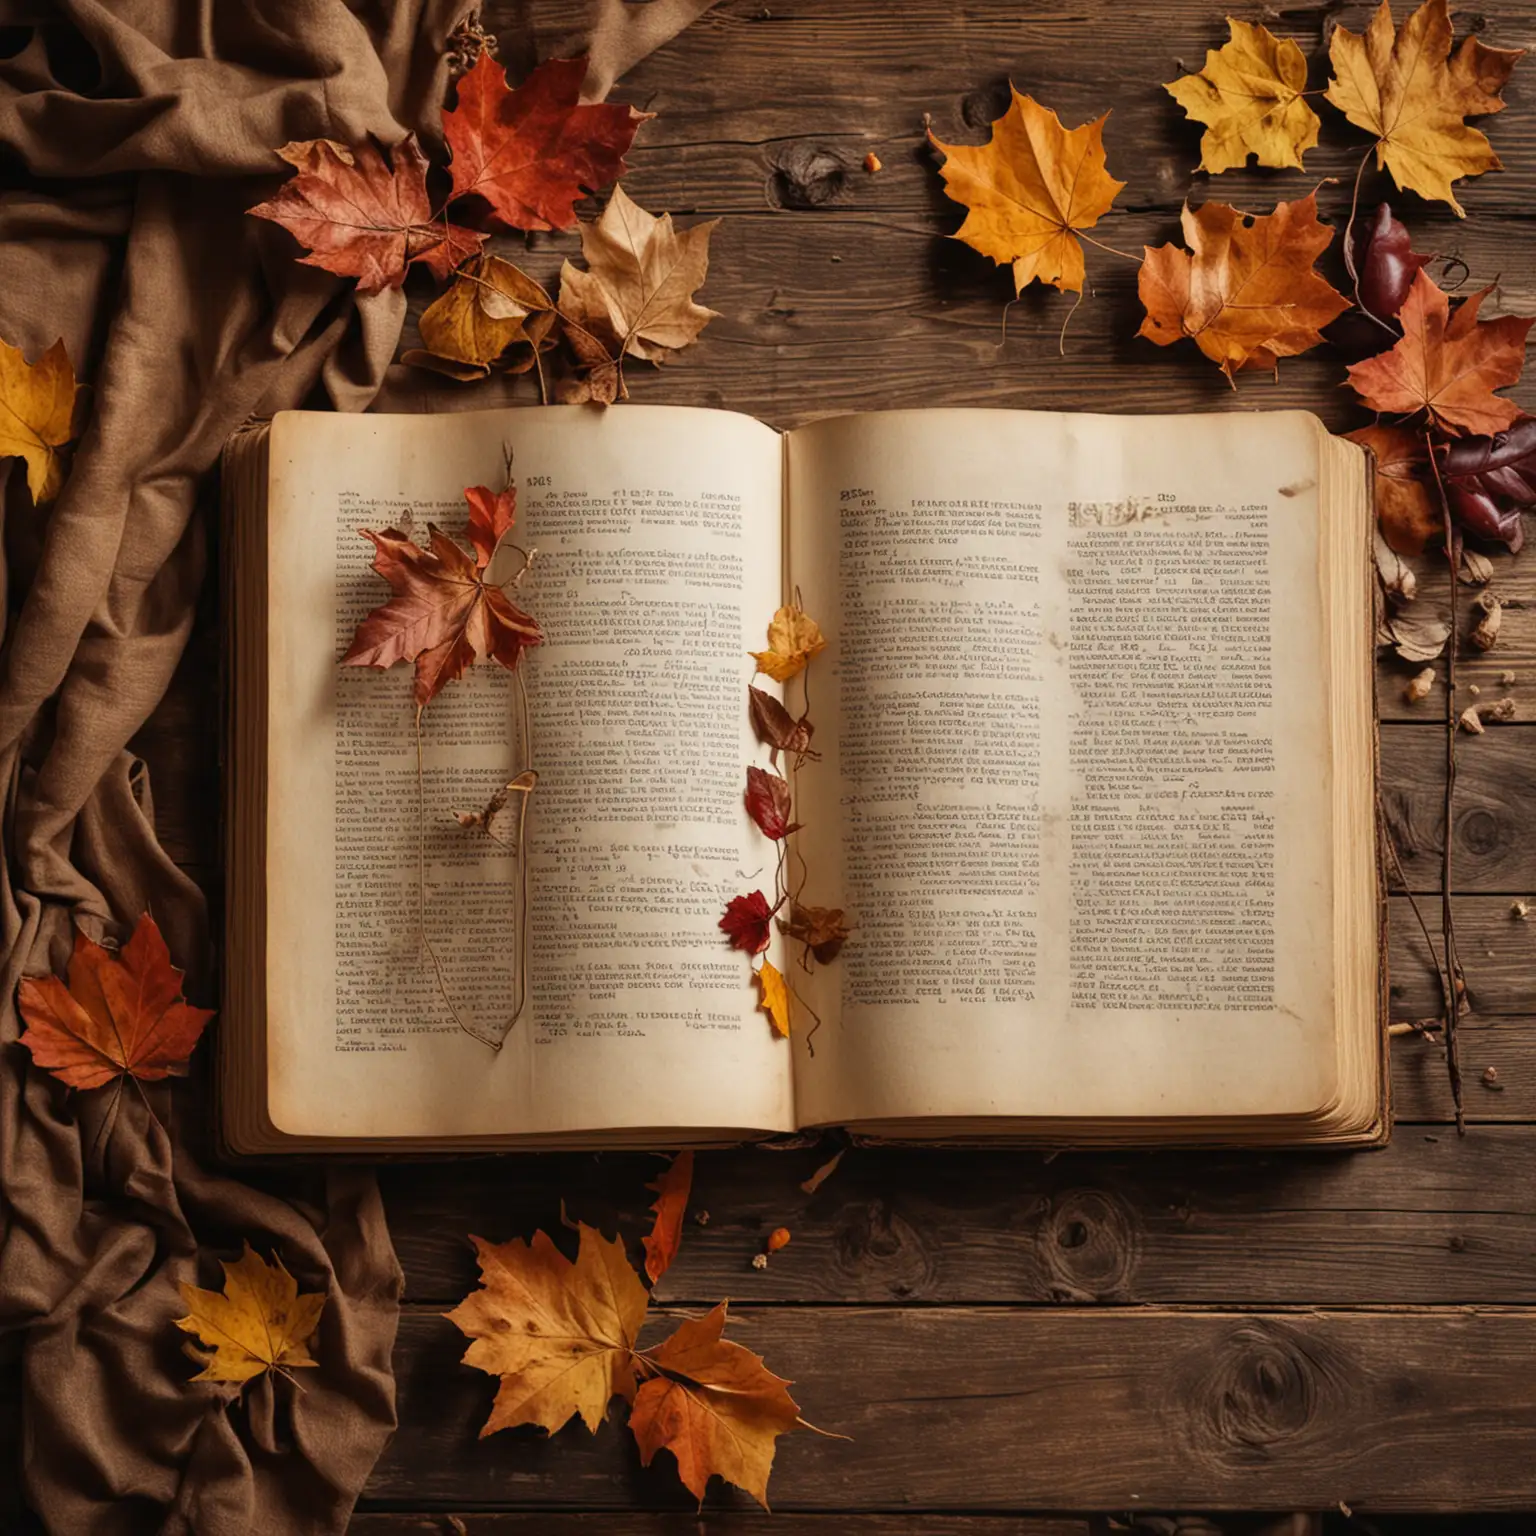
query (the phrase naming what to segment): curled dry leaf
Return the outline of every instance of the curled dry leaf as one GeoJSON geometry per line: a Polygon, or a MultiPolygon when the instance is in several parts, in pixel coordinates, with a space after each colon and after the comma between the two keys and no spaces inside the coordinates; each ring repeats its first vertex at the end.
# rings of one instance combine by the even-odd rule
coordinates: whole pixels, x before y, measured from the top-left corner
{"type": "Polygon", "coordinates": [[[121,951],[111,951],[77,930],[66,985],[54,976],[22,979],[17,990],[17,1005],[26,1027],[20,1038],[36,1063],[71,1088],[94,1089],[127,1075],[144,1082],[185,1074],[187,1061],[214,1012],[188,1005],[182,996],[183,972],[172,965],[169,950],[153,918],[145,912],[121,951]]]}
{"type": "Polygon", "coordinates": [[[1509,427],[1522,415],[1515,403],[1492,392],[1520,380],[1526,339],[1534,320],[1512,316],[1480,321],[1477,314],[1489,289],[1471,295],[1452,311],[1446,294],[1425,271],[1419,271],[1400,313],[1404,336],[1388,350],[1349,367],[1349,382],[1368,408],[1388,414],[1426,414],[1429,421],[1449,432],[1493,433],[1509,427]]]}
{"type": "Polygon", "coordinates": [[[754,956],[767,948],[771,940],[771,924],[772,912],[766,897],[760,890],[731,898],[717,926],[729,937],[731,946],[754,956]]]}
{"type": "Polygon", "coordinates": [[[1390,547],[1378,526],[1373,529],[1373,550],[1378,577],[1381,587],[1386,594],[1403,602],[1411,602],[1417,594],[1417,576],[1404,558],[1390,547]]]}
{"type": "Polygon", "coordinates": [[[759,1010],[767,1015],[775,1031],[783,1037],[788,1037],[791,1031],[790,1002],[787,984],[781,972],[765,959],[754,975],[759,991],[759,1010]]]}
{"type": "Polygon", "coordinates": [[[1407,298],[1415,276],[1432,258],[1412,251],[1409,230],[1394,216],[1390,205],[1384,202],[1378,206],[1369,220],[1357,220],[1352,237],[1352,254],[1357,277],[1360,303],[1372,315],[1386,323],[1397,316],[1407,298]]]}
{"type": "Polygon", "coordinates": [[[308,250],[299,260],[337,275],[354,277],[362,294],[402,285],[409,265],[421,261],[439,282],[484,245],[484,235],[434,217],[426,185],[427,159],[412,136],[385,155],[370,142],[353,149],[331,140],[293,141],[276,152],[296,171],[272,198],[247,210],[250,214],[282,225],[308,250]]]}
{"type": "Polygon", "coordinates": [[[993,123],[991,141],[981,146],[948,145],[929,135],[930,143],[946,156],[941,171],[948,196],[967,207],[967,216],[955,237],[998,263],[1012,265],[1016,294],[1035,280],[1063,291],[1082,292],[1085,275],[1084,253],[1075,232],[1096,226],[1125,184],[1108,175],[1102,133],[1108,114],[1068,131],[1055,113],[1010,86],[1011,102],[1005,114],[993,123]]]}
{"type": "Polygon", "coordinates": [[[1503,543],[1516,553],[1523,545],[1524,529],[1521,512],[1536,505],[1536,417],[1522,416],[1506,429],[1494,435],[1463,438],[1438,450],[1449,501],[1456,519],[1474,536],[1503,543]]]}
{"type": "Polygon", "coordinates": [[[814,1195],[821,1186],[836,1170],[848,1149],[844,1147],[839,1149],[832,1157],[822,1164],[806,1179],[801,1182],[800,1187],[805,1194],[814,1195]]]}
{"type": "Polygon", "coordinates": [[[812,659],[824,649],[827,643],[817,624],[796,603],[779,607],[767,628],[768,650],[751,653],[760,671],[776,681],[783,682],[801,673],[812,659]]]}
{"type": "Polygon", "coordinates": [[[1322,341],[1321,330],[1350,305],[1312,265],[1331,241],[1332,231],[1317,220],[1315,193],[1295,202],[1280,203],[1270,215],[1248,216],[1225,204],[1209,203],[1194,211],[1186,205],[1182,217],[1188,252],[1171,245],[1146,250],[1139,277],[1139,293],[1147,314],[1138,334],[1164,346],[1189,338],[1230,377],[1239,369],[1275,369],[1279,358],[1303,352],[1322,341]]]}
{"type": "Polygon", "coordinates": [[[1388,547],[1399,555],[1420,555],[1429,541],[1441,537],[1444,519],[1428,482],[1428,457],[1424,434],[1402,427],[1375,425],[1347,433],[1348,439],[1368,447],[1375,457],[1374,495],[1378,528],[1388,547]]]}
{"type": "Polygon", "coordinates": [[[651,1232],[642,1239],[645,1255],[645,1273],[653,1285],[661,1278],[676,1257],[681,1241],[683,1221],[690,1190],[693,1168],[693,1152],[685,1150],[677,1155],[662,1174],[647,1187],[658,1195],[651,1207],[655,1218],[651,1232]]]}
{"type": "Polygon", "coordinates": [[[777,1437],[794,1429],[800,1412],[787,1390],[789,1383],[768,1370],[760,1356],[722,1337],[728,1306],[723,1301],[704,1318],[685,1321],[670,1338],[646,1354],[656,1373],[640,1387],[629,1419],[645,1466],[662,1449],[674,1454],[682,1483],[701,1502],[711,1477],[717,1475],[752,1495],[764,1508],[777,1437]]]}
{"type": "Polygon", "coordinates": [[[446,1315],[472,1342],[462,1361],[500,1379],[496,1398],[480,1437],[523,1424],[535,1424],[553,1434],[577,1414],[594,1433],[614,1395],[635,1402],[635,1345],[648,1308],[648,1294],[625,1257],[622,1243],[578,1222],[579,1250],[574,1264],[539,1230],[529,1245],[518,1238],[495,1246],[475,1236],[482,1286],[446,1315]]]}
{"type": "Polygon", "coordinates": [[[1491,560],[1486,556],[1463,545],[1458,566],[1458,578],[1465,585],[1483,585],[1492,580],[1494,570],[1491,560]]]}
{"type": "Polygon", "coordinates": [[[64,478],[60,450],[73,439],[77,392],[75,375],[61,337],[30,365],[21,350],[0,340],[0,457],[18,456],[26,463],[27,483],[34,504],[40,506],[56,498],[64,478]]]}
{"type": "Polygon", "coordinates": [[[546,344],[556,316],[554,303],[543,287],[511,263],[495,256],[483,256],[465,268],[452,286],[421,314],[419,329],[423,347],[402,354],[402,361],[466,381],[487,377],[493,365],[515,373],[534,367],[537,349],[546,344]]]}
{"type": "MultiPolygon", "coordinates": [[[[493,792],[484,806],[477,811],[454,811],[453,815],[460,826],[466,830],[477,830],[495,839],[494,824],[513,797],[518,799],[519,828],[521,817],[527,806],[527,798],[536,788],[538,777],[537,770],[527,769],[493,792]]],[[[520,832],[518,842],[512,846],[521,846],[520,832]]]]}
{"type": "Polygon", "coordinates": [[[792,812],[792,794],[790,784],[781,777],[756,766],[749,766],[747,770],[747,785],[744,795],[745,808],[761,832],[771,840],[779,841],[798,828],[790,819],[792,812]]]}
{"type": "Polygon", "coordinates": [[[1484,591],[1475,600],[1473,606],[1477,616],[1468,635],[1469,642],[1477,651],[1486,653],[1496,646],[1501,628],[1503,606],[1501,600],[1493,593],[1484,591]]]}
{"type": "Polygon", "coordinates": [[[1262,167],[1303,169],[1303,154],[1318,142],[1319,119],[1305,99],[1307,59],[1295,41],[1277,38],[1263,26],[1227,18],[1231,38],[1219,49],[1208,50],[1203,68],[1164,87],[1191,118],[1208,126],[1202,137],[1200,169],[1213,174],[1243,166],[1251,153],[1262,167]]]}
{"type": "Polygon", "coordinates": [[[323,1292],[301,1294],[297,1283],[275,1255],[270,1266],[246,1242],[240,1261],[222,1263],[226,1284],[222,1293],[183,1283],[178,1287],[189,1315],[176,1320],[176,1327],[200,1340],[200,1345],[186,1344],[187,1353],[205,1368],[191,1380],[241,1384],[269,1371],[317,1366],[308,1349],[327,1299],[323,1292]]]}
{"type": "Polygon", "coordinates": [[[1495,702],[1475,704],[1464,710],[1459,718],[1460,727],[1470,734],[1485,734],[1485,723],[1507,723],[1516,719],[1516,707],[1512,698],[1507,697],[1495,702]]]}
{"type": "Polygon", "coordinates": [[[1442,654],[1450,634],[1450,623],[1443,615],[1421,611],[1416,607],[1394,613],[1385,622],[1385,638],[1401,659],[1407,662],[1421,664],[1435,660],[1442,654]]]}
{"type": "Polygon", "coordinates": [[[1486,136],[1465,123],[1464,117],[1497,113],[1505,106],[1500,94],[1523,50],[1491,49],[1470,36],[1452,58],[1453,32],[1446,0],[1427,0],[1396,30],[1388,0],[1383,0],[1363,36],[1339,25],[1333,32],[1329,50],[1334,73],[1326,98],[1353,123],[1375,137],[1377,167],[1387,169],[1398,186],[1450,205],[1459,217],[1464,215],[1451,184],[1501,166],[1486,136]]]}
{"type": "Polygon", "coordinates": [[[764,690],[749,685],[749,714],[757,739],[770,747],[770,760],[776,767],[780,751],[792,756],[797,767],[809,760],[819,759],[819,755],[809,747],[814,727],[806,714],[796,721],[780,700],[764,690]]]}
{"type": "Polygon", "coordinates": [[[1403,689],[1405,701],[1410,704],[1421,702],[1432,691],[1436,676],[1434,667],[1426,667],[1408,680],[1403,689]]]}
{"type": "Polygon", "coordinates": [[[575,203],[587,192],[598,191],[615,181],[627,169],[624,159],[639,125],[651,116],[619,104],[582,105],[579,100],[587,59],[549,60],[535,68],[521,87],[511,90],[501,67],[484,54],[459,81],[456,106],[443,114],[443,130],[451,151],[452,197],[478,195],[502,225],[519,230],[569,229],[576,222],[575,203]]]}
{"type": "Polygon", "coordinates": [[[805,944],[818,962],[828,963],[837,956],[850,934],[843,909],[815,906],[796,902],[791,905],[789,920],[780,920],[779,926],[786,935],[805,944]]]}

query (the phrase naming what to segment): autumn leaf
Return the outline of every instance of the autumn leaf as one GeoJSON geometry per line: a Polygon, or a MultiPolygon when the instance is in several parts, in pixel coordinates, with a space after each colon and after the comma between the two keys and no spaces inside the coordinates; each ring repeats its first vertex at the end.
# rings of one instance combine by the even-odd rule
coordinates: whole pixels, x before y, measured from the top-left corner
{"type": "Polygon", "coordinates": [[[767,1015],[775,1031],[781,1036],[788,1037],[791,1029],[789,992],[783,975],[771,962],[764,960],[754,976],[759,989],[759,1010],[767,1015]]]}
{"type": "Polygon", "coordinates": [[[1353,255],[1360,303],[1369,313],[1384,321],[1395,320],[1407,298],[1415,276],[1432,258],[1412,251],[1409,231],[1394,215],[1389,204],[1382,202],[1369,221],[1358,220],[1352,237],[1353,255]]]}
{"type": "MultiPolygon", "coordinates": [[[[474,559],[435,525],[429,524],[430,548],[424,549],[399,530],[360,530],[376,547],[373,570],[387,580],[396,595],[364,617],[341,663],[386,669],[403,660],[415,663],[414,699],[420,710],[448,683],[460,676],[477,657],[486,656],[515,671],[525,650],[543,641],[537,620],[513,604],[500,587],[484,579],[480,556],[493,524],[482,519],[502,514],[476,511],[471,499],[471,536],[477,540],[474,559]]],[[[511,507],[501,507],[510,525],[511,507]]]]}
{"type": "Polygon", "coordinates": [[[535,1424],[554,1434],[576,1414],[594,1433],[613,1396],[636,1400],[635,1344],[648,1307],[648,1294],[625,1257],[622,1243],[578,1222],[579,1250],[573,1264],[542,1230],[535,1233],[530,1245],[517,1238],[497,1246],[475,1237],[482,1287],[445,1315],[472,1341],[462,1361],[500,1379],[496,1399],[480,1437],[521,1424],[535,1424]]]}
{"type": "Polygon", "coordinates": [[[396,146],[388,159],[370,142],[353,149],[331,140],[293,141],[276,152],[297,171],[272,198],[247,210],[250,214],[282,225],[310,252],[298,260],[338,275],[356,277],[359,292],[368,293],[402,285],[408,265],[421,261],[439,283],[483,245],[486,236],[434,217],[426,185],[427,160],[413,136],[396,146]]]}
{"type": "Polygon", "coordinates": [[[495,256],[482,256],[465,268],[450,288],[432,303],[421,316],[419,330],[424,347],[402,353],[402,360],[465,380],[485,378],[494,364],[516,374],[535,366],[537,348],[545,344],[556,317],[555,304],[543,287],[511,263],[495,256]]]}
{"type": "Polygon", "coordinates": [[[561,402],[571,404],[585,403],[610,404],[629,397],[620,362],[625,350],[624,338],[614,329],[600,289],[595,283],[579,281],[584,275],[571,268],[577,282],[562,281],[559,299],[560,330],[568,350],[567,366],[556,380],[556,396],[561,402]]]}
{"type": "Polygon", "coordinates": [[[479,195],[503,225],[518,230],[569,229],[576,221],[574,203],[586,194],[607,187],[627,169],[624,159],[639,125],[651,116],[619,104],[580,105],[580,88],[587,69],[587,59],[551,60],[537,66],[519,89],[509,88],[503,69],[485,53],[459,81],[456,107],[443,114],[443,130],[451,151],[452,197],[479,195]]]}
{"type": "Polygon", "coordinates": [[[1451,311],[1448,297],[1425,271],[1419,271],[1400,314],[1403,336],[1392,348],[1348,368],[1349,382],[1368,408],[1388,414],[1426,413],[1430,421],[1450,432],[1493,433],[1511,426],[1521,413],[1515,403],[1492,392],[1517,382],[1521,375],[1526,338],[1534,320],[1507,315],[1487,322],[1477,317],[1487,289],[1471,295],[1451,311]]]}
{"type": "Polygon", "coordinates": [[[781,701],[765,690],[749,685],[749,714],[757,739],[770,747],[770,760],[777,767],[779,751],[793,755],[797,765],[820,756],[809,747],[813,731],[813,724],[805,714],[798,721],[790,714],[781,701]]]}
{"type": "Polygon", "coordinates": [[[767,632],[768,650],[751,653],[760,671],[776,681],[783,682],[801,673],[808,663],[825,648],[826,642],[817,623],[796,604],[779,607],[770,623],[767,632]]]}
{"type": "Polygon", "coordinates": [[[55,499],[63,483],[63,469],[59,450],[72,439],[77,390],[75,376],[61,337],[30,365],[21,350],[0,340],[0,457],[21,457],[26,463],[28,488],[35,506],[40,506],[55,499]]]}
{"type": "Polygon", "coordinates": [[[77,930],[66,985],[56,977],[24,978],[18,986],[17,1003],[26,1028],[20,1039],[37,1063],[71,1088],[92,1089],[127,1075],[147,1082],[185,1073],[187,1060],[214,1012],[188,1005],[182,995],[183,972],[172,965],[167,946],[153,918],[145,912],[121,951],[112,952],[77,930]]]}
{"type": "Polygon", "coordinates": [[[752,955],[760,953],[767,948],[771,938],[771,912],[766,896],[760,891],[731,898],[717,926],[727,935],[733,948],[741,949],[752,955]]]}
{"type": "Polygon", "coordinates": [[[1303,169],[1303,154],[1318,142],[1319,119],[1304,99],[1307,73],[1306,57],[1294,41],[1277,38],[1263,26],[1227,18],[1231,38],[1218,50],[1208,50],[1203,69],[1164,86],[1191,118],[1208,126],[1201,139],[1201,170],[1216,173],[1243,166],[1251,153],[1262,167],[1303,169]]]}
{"type": "Polygon", "coordinates": [[[791,904],[790,917],[779,921],[780,928],[787,936],[805,944],[817,961],[828,964],[840,951],[850,934],[843,909],[827,908],[795,902],[791,904]]]}
{"type": "Polygon", "coordinates": [[[662,1174],[648,1186],[658,1197],[651,1207],[655,1217],[652,1231],[641,1240],[646,1254],[645,1271],[653,1285],[661,1278],[676,1257],[681,1241],[683,1220],[690,1190],[693,1168],[693,1152],[683,1151],[677,1155],[662,1174]]]}
{"type": "Polygon", "coordinates": [[[760,1356],[722,1337],[728,1306],[723,1301],[703,1318],[686,1320],[667,1340],[647,1352],[647,1360],[658,1372],[640,1386],[629,1418],[643,1465],[648,1466],[659,1451],[668,1450],[675,1456],[681,1482],[702,1502],[710,1477],[718,1476],[751,1494],[766,1510],[766,1493],[778,1436],[794,1429],[800,1412],[787,1390],[789,1383],[768,1370],[760,1356]]]}
{"type": "Polygon", "coordinates": [[[1229,376],[1243,368],[1275,369],[1279,358],[1303,352],[1321,341],[1321,330],[1350,305],[1312,266],[1331,240],[1333,231],[1317,220],[1315,193],[1305,199],[1280,203],[1270,215],[1247,216],[1226,204],[1208,203],[1193,211],[1186,203],[1181,219],[1189,252],[1170,245],[1146,250],[1139,278],[1139,293],[1147,314],[1138,334],[1163,346],[1189,337],[1229,376]]]}
{"type": "Polygon", "coordinates": [[[1000,264],[1012,264],[1017,294],[1032,281],[1054,284],[1061,291],[1081,292],[1085,274],[1083,251],[1075,232],[1095,226],[1125,184],[1108,175],[1101,133],[1108,115],[1067,131],[1056,114],[1010,86],[1011,105],[993,124],[992,139],[982,146],[948,145],[929,135],[930,142],[946,156],[941,169],[948,195],[969,211],[956,237],[1000,264]]]}
{"type": "Polygon", "coordinates": [[[1494,50],[1469,37],[1451,59],[1452,27],[1446,0],[1426,0],[1397,31],[1388,0],[1382,0],[1364,35],[1336,27],[1329,47],[1334,74],[1327,87],[1327,99],[1357,126],[1374,136],[1377,167],[1387,169],[1398,186],[1450,205],[1459,217],[1465,214],[1453,191],[1452,183],[1502,166],[1485,135],[1463,122],[1466,115],[1488,115],[1503,109],[1501,91],[1523,50],[1494,50]]]}
{"type": "Polygon", "coordinates": [[[747,770],[747,785],[744,795],[745,807],[756,825],[770,840],[779,841],[799,827],[789,820],[792,813],[792,794],[790,784],[781,777],[756,766],[749,766],[747,770]]]}
{"type": "Polygon", "coordinates": [[[566,261],[561,273],[562,308],[580,316],[605,315],[622,353],[658,364],[692,343],[716,313],[693,300],[707,273],[709,241],[718,219],[709,220],[679,233],[673,229],[670,213],[655,217],[637,205],[617,186],[599,220],[581,225],[582,253],[589,269],[584,273],[566,261]]]}
{"type": "Polygon", "coordinates": [[[510,484],[498,493],[483,486],[469,487],[464,492],[469,508],[467,535],[475,554],[477,568],[482,570],[489,564],[502,537],[514,525],[516,505],[516,489],[510,484]]]}
{"type": "Polygon", "coordinates": [[[1523,546],[1524,528],[1521,512],[1536,506],[1536,417],[1524,416],[1496,435],[1464,438],[1437,449],[1449,500],[1456,519],[1474,536],[1503,543],[1516,553],[1523,546]]]}
{"type": "Polygon", "coordinates": [[[1404,427],[1374,425],[1346,434],[1350,440],[1371,448],[1375,458],[1375,507],[1379,526],[1389,547],[1400,556],[1421,554],[1428,540],[1441,534],[1443,518],[1426,481],[1429,467],[1424,434],[1404,427]]]}
{"type": "Polygon", "coordinates": [[[240,1261],[222,1263],[226,1284],[222,1293],[183,1283],[178,1287],[189,1314],[175,1321],[178,1328],[197,1337],[203,1347],[188,1343],[187,1352],[205,1368],[191,1380],[241,1384],[269,1371],[317,1366],[307,1349],[317,1327],[327,1297],[321,1292],[300,1294],[298,1284],[275,1255],[270,1266],[246,1243],[240,1261]]]}

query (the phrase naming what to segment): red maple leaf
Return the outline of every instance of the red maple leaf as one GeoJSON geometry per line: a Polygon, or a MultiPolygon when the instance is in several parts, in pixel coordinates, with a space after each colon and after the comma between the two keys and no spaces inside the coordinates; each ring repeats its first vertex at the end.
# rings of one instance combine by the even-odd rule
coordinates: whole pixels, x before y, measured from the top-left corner
{"type": "Polygon", "coordinates": [[[339,275],[356,277],[363,294],[401,285],[408,265],[422,261],[439,282],[483,246],[486,236],[433,216],[425,179],[428,163],[413,136],[394,148],[389,160],[370,142],[353,149],[331,140],[292,141],[276,152],[297,172],[272,198],[247,211],[281,225],[310,251],[299,261],[339,275]]]}
{"type": "Polygon", "coordinates": [[[522,230],[570,229],[576,222],[574,203],[586,193],[607,187],[626,170],[624,159],[639,124],[651,116],[619,104],[580,105],[579,93],[587,68],[587,59],[551,60],[538,66],[519,89],[509,88],[503,69],[483,53],[473,68],[459,80],[456,106],[443,117],[444,133],[451,150],[452,197],[478,194],[505,226],[522,230]]]}
{"type": "Polygon", "coordinates": [[[515,487],[509,486],[498,494],[483,486],[466,488],[465,495],[470,511],[467,534],[476,555],[476,566],[483,570],[489,563],[503,534],[511,528],[515,519],[516,499],[515,487]]]}
{"type": "Polygon", "coordinates": [[[728,903],[718,925],[728,936],[732,947],[741,949],[753,955],[763,952],[770,944],[772,911],[762,891],[754,891],[748,894],[733,897],[728,903]]]}
{"type": "Polygon", "coordinates": [[[35,1062],[70,1087],[92,1090],[126,1074],[145,1082],[185,1073],[186,1062],[214,1012],[188,1005],[182,995],[183,972],[172,966],[168,948],[154,920],[147,913],[140,917],[130,940],[114,953],[77,930],[66,984],[53,975],[20,981],[17,1003],[27,1028],[20,1038],[35,1062]]]}
{"type": "MultiPolygon", "coordinates": [[[[537,620],[511,603],[502,588],[484,580],[480,564],[435,525],[429,524],[430,547],[424,549],[399,530],[360,530],[376,547],[373,570],[387,580],[396,594],[362,620],[342,664],[387,668],[402,660],[415,663],[414,698],[420,710],[448,683],[460,676],[478,656],[486,656],[515,671],[524,650],[543,641],[537,620]]],[[[477,538],[484,540],[490,525],[481,524],[477,538]]]]}
{"type": "Polygon", "coordinates": [[[765,836],[778,841],[797,828],[789,819],[792,811],[791,788],[786,780],[757,766],[749,766],[747,770],[747,785],[744,795],[746,809],[765,836]]]}

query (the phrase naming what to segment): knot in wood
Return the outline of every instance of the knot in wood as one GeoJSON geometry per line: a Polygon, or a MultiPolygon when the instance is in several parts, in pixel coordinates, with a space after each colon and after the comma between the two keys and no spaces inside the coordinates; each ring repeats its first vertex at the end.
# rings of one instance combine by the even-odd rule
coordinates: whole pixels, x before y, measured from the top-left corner
{"type": "Polygon", "coordinates": [[[850,1274],[863,1274],[874,1268],[881,1284],[892,1297],[899,1300],[924,1295],[932,1289],[933,1268],[930,1256],[919,1231],[882,1199],[847,1204],[838,1212],[833,1231],[833,1244],[839,1268],[850,1274]]]}
{"type": "Polygon", "coordinates": [[[1466,810],[1457,820],[1458,841],[1469,853],[1481,857],[1487,857],[1497,852],[1506,840],[1504,827],[1498,814],[1484,806],[1466,810]]]}
{"type": "Polygon", "coordinates": [[[1128,1203],[1106,1191],[1068,1190],[1047,1204],[1036,1240],[1046,1284],[1052,1299],[1071,1302],[1132,1300],[1132,1282],[1140,1258],[1140,1224],[1128,1203]]]}
{"type": "Polygon", "coordinates": [[[841,200],[847,190],[848,168],[837,152],[824,146],[796,142],[783,147],[775,156],[768,184],[768,199],[773,206],[792,209],[813,209],[841,200]]]}
{"type": "Polygon", "coordinates": [[[1007,79],[999,79],[986,86],[976,88],[965,95],[961,102],[960,113],[963,122],[972,130],[984,130],[1006,113],[1011,103],[1011,91],[1007,79]]]}

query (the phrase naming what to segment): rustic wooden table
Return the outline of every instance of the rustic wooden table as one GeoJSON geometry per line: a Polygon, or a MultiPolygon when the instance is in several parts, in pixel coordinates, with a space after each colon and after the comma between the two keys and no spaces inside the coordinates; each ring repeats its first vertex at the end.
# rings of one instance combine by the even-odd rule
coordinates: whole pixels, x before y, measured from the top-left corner
{"type": "MultiPolygon", "coordinates": [[[[1536,892],[1536,722],[1462,740],[1453,826],[1456,911],[1474,1011],[1463,1027],[1469,1130],[1455,1135],[1442,1051],[1417,1037],[1393,1040],[1396,1129],[1389,1150],[1349,1155],[959,1153],[855,1150],[815,1196],[798,1189],[822,1154],[744,1150],[700,1158],[693,1203],[710,1211],[657,1291],[667,1308],[734,1300],[735,1334],[792,1379],[805,1414],[853,1440],[783,1440],[772,1482],[776,1532],[1084,1536],[1087,1517],[1025,1512],[1168,1509],[1536,1510],[1536,926],[1511,917],[1511,899],[1536,892]],[[794,1239],[763,1273],[749,1266],[768,1229],[784,1224],[794,1239]]],[[[634,370],[636,400],[734,407],[784,428],[828,411],[949,404],[1130,411],[1306,406],[1340,429],[1357,424],[1336,352],[1324,348],[1233,390],[1192,347],[1161,351],[1139,340],[1134,265],[1090,249],[1093,290],[1057,348],[1068,299],[1034,290],[1002,321],[1009,275],[952,240],[961,211],[944,196],[922,134],[980,142],[1014,79],[1076,124],[1109,108],[1108,164],[1129,186],[1097,234],[1123,250],[1176,237],[1180,200],[1217,196],[1261,211],[1325,178],[1323,215],[1342,226],[1363,141],[1331,108],[1306,172],[1195,175],[1198,132],[1160,88],[1226,36],[1217,4],[1083,0],[1069,7],[1014,0],[724,0],[620,83],[616,95],[660,114],[643,131],[626,187],[647,209],[722,218],[704,298],[721,313],[695,349],[659,374],[634,370]]],[[[560,1204],[633,1240],[643,1230],[654,1157],[570,1155],[384,1169],[382,1178],[407,1288],[396,1359],[402,1427],[374,1474],[354,1528],[371,1536],[458,1530],[482,1536],[597,1528],[637,1536],[697,1529],[667,1457],[647,1473],[620,1428],[476,1439],[494,1384],[458,1363],[464,1340],[439,1314],[475,1284],[469,1231],[500,1239],[558,1225],[560,1204]]],[[[1489,131],[1508,169],[1462,185],[1467,220],[1402,197],[1417,246],[1459,256],[1509,311],[1536,313],[1536,65],[1527,59],[1489,131]]],[[[218,896],[214,755],[216,615],[210,612],[173,693],[143,736],[166,839],[218,896]]],[[[1384,803],[1413,890],[1437,892],[1442,841],[1443,695],[1405,706],[1400,666],[1381,673],[1384,803]]],[[[1536,721],[1536,558],[1498,559],[1497,591],[1512,600],[1498,650],[1463,667],[1470,683],[1513,669],[1521,716],[1536,721]]],[[[1424,949],[1401,894],[1393,900],[1393,1015],[1420,1018],[1439,1006],[1424,949]]],[[[1312,4],[1262,15],[1306,50],[1322,85],[1325,21],[1363,27],[1365,6],[1312,4]]],[[[561,7],[535,29],[508,0],[486,9],[514,71],[553,46],[561,7]]],[[[1500,46],[1536,45],[1536,3],[1495,0],[1482,36],[1500,46]]],[[[707,1503],[708,1530],[758,1529],[747,1501],[715,1486],[707,1503]]],[[[450,394],[413,383],[431,408],[496,403],[496,385],[450,394]]],[[[518,259],[550,274],[574,238],[544,238],[518,259]]],[[[532,403],[526,378],[504,398],[532,403]]]]}

